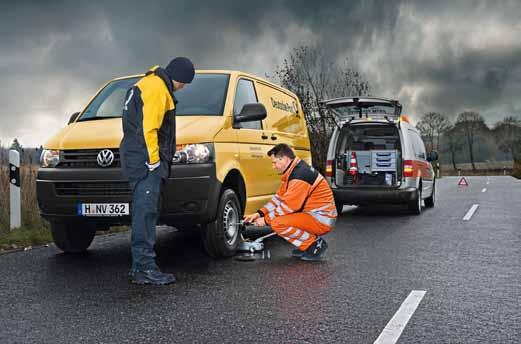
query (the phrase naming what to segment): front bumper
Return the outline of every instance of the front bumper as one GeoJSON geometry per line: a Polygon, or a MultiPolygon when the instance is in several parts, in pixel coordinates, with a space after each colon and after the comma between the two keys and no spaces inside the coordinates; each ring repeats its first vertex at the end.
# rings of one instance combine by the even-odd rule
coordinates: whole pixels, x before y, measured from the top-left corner
{"type": "MultiPolygon", "coordinates": [[[[85,217],[77,215],[77,203],[132,203],[132,196],[129,184],[125,179],[118,168],[109,169],[89,168],[42,168],[38,170],[37,182],[37,197],[41,215],[48,220],[69,221],[79,220],[93,222],[107,225],[130,224],[130,216],[106,217],[85,217]]],[[[215,166],[212,162],[208,164],[173,165],[170,178],[166,180],[162,188],[160,208],[160,222],[171,225],[188,225],[202,223],[206,223],[215,219],[219,195],[221,190],[221,184],[216,177],[215,166]]]]}
{"type": "Polygon", "coordinates": [[[414,200],[416,196],[417,189],[413,187],[399,188],[366,187],[361,186],[355,187],[333,189],[334,198],[337,203],[357,205],[378,204],[402,204],[414,200]]]}

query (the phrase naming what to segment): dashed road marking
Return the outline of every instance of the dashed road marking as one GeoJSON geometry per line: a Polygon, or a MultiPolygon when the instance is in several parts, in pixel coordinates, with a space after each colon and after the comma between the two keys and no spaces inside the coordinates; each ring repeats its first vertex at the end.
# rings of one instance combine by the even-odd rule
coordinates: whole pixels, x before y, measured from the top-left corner
{"type": "Polygon", "coordinates": [[[474,204],[469,210],[463,218],[464,221],[466,221],[470,220],[473,215],[479,206],[478,204],[474,204]]]}
{"type": "Polygon", "coordinates": [[[375,344],[392,344],[396,343],[408,322],[417,308],[427,291],[413,290],[404,301],[393,317],[388,323],[374,343],[375,344]]]}
{"type": "Polygon", "coordinates": [[[481,192],[483,193],[487,191],[487,188],[483,188],[481,192]]]}

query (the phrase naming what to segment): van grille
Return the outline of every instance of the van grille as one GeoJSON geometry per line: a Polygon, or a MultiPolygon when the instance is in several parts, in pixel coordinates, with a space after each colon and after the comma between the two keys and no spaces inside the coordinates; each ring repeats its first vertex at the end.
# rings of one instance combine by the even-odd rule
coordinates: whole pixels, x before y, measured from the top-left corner
{"type": "Polygon", "coordinates": [[[60,196],[130,196],[131,192],[130,187],[128,182],[60,182],[55,184],[56,194],[60,196]]]}
{"type": "Polygon", "coordinates": [[[61,152],[62,154],[60,157],[60,163],[56,166],[59,168],[120,168],[120,158],[119,149],[110,149],[114,154],[114,161],[110,166],[106,167],[102,167],[98,164],[97,159],[98,155],[102,149],[87,149],[83,150],[65,150],[61,152]]]}

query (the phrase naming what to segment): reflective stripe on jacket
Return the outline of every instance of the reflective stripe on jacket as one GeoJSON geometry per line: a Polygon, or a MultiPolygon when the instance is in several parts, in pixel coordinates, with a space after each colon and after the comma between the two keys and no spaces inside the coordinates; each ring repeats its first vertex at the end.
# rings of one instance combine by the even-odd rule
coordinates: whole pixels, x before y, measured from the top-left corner
{"type": "Polygon", "coordinates": [[[276,217],[298,212],[304,212],[309,214],[317,221],[324,225],[331,227],[335,224],[337,213],[332,192],[325,178],[312,167],[299,158],[295,158],[282,176],[281,180],[281,184],[276,194],[264,207],[259,210],[263,215],[268,225],[276,217]]]}
{"type": "Polygon", "coordinates": [[[120,147],[121,165],[123,174],[131,180],[139,180],[145,177],[148,172],[147,165],[157,165],[160,161],[160,173],[163,178],[168,177],[172,158],[175,151],[175,101],[172,82],[163,69],[156,67],[148,72],[146,76],[139,80],[127,93],[123,110],[122,120],[123,128],[123,137],[120,147]]]}

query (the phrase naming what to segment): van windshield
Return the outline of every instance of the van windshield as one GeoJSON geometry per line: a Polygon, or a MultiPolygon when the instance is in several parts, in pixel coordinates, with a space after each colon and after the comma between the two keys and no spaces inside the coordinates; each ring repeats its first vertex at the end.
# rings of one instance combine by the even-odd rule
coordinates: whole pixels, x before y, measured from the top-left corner
{"type": "MultiPolygon", "coordinates": [[[[176,106],[176,115],[181,116],[191,116],[200,115],[221,116],[223,113],[228,85],[229,75],[225,74],[196,74],[191,84],[187,85],[183,89],[176,91],[174,95],[178,103],[176,106]]],[[[130,78],[112,81],[93,99],[82,114],[78,121],[84,121],[110,118],[121,117],[127,91],[132,86],[139,81],[140,77],[130,78]]]]}

